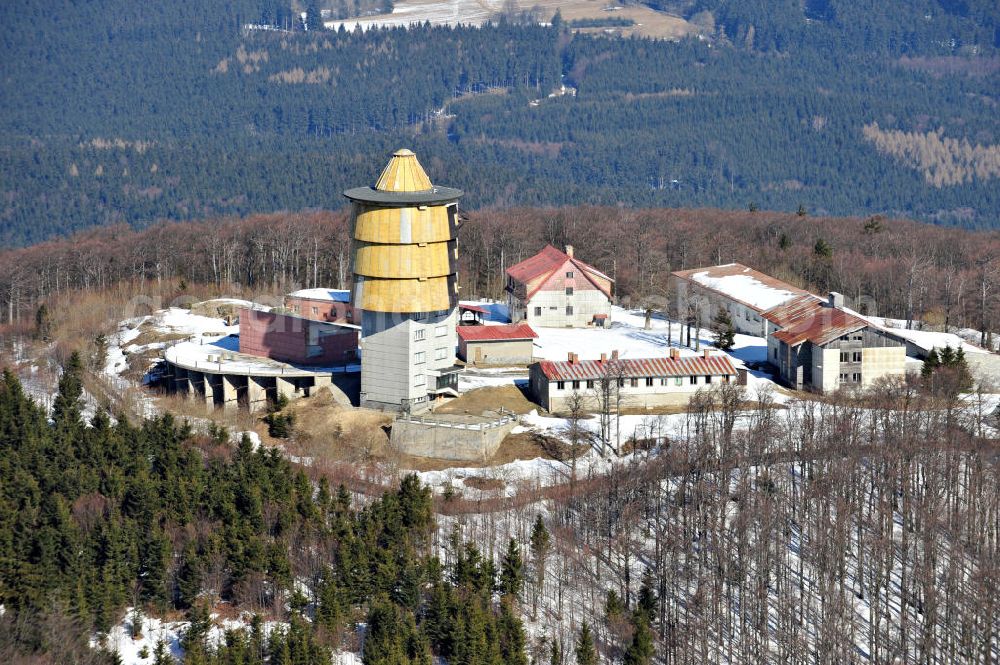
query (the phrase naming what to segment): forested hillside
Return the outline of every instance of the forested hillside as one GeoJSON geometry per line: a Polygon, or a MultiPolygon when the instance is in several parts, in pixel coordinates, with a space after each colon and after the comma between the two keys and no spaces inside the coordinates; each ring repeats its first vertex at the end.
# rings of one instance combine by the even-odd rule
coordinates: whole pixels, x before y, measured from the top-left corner
{"type": "Polygon", "coordinates": [[[592,203],[650,206],[755,207],[859,215],[884,213],[973,227],[994,226],[1000,213],[997,188],[999,8],[987,1],[935,3],[919,0],[861,5],[833,0],[780,4],[709,0],[670,4],[702,29],[702,37],[677,43],[569,33],[564,25],[545,27],[502,24],[479,28],[420,27],[362,32],[245,31],[242,26],[282,14],[280,3],[234,0],[218,3],[35,3],[23,1],[3,3],[0,75],[0,245],[22,245],[96,225],[121,222],[140,227],[157,220],[340,206],[342,189],[372,180],[389,152],[403,144],[417,151],[434,180],[466,189],[465,207],[592,203]],[[910,137],[946,146],[913,157],[910,137]],[[873,141],[872,126],[890,138],[873,141]]]}
{"type": "MultiPolygon", "coordinates": [[[[247,437],[233,449],[224,430],[205,438],[167,416],[132,426],[123,419],[114,424],[101,412],[85,424],[80,412],[82,362],[75,354],[66,366],[51,416],[27,397],[15,376],[6,369],[0,382],[0,607],[0,658],[3,662],[112,663],[112,655],[91,652],[86,643],[90,630],[107,631],[128,604],[163,613],[172,609],[184,612],[191,623],[183,637],[184,663],[192,665],[226,664],[327,665],[331,647],[349,639],[357,621],[367,622],[364,665],[429,665],[434,655],[469,665],[526,665],[525,634],[512,606],[523,584],[520,560],[495,562],[454,536],[448,567],[429,552],[434,523],[430,491],[409,475],[397,489],[359,507],[344,487],[331,487],[325,478],[310,478],[275,449],[253,449],[247,437]],[[290,625],[264,634],[257,620],[245,634],[230,634],[218,648],[208,642],[209,609],[220,599],[252,612],[277,611],[290,625]],[[20,660],[34,654],[50,660],[20,660]]],[[[156,653],[155,663],[173,663],[168,653],[156,653]]]]}

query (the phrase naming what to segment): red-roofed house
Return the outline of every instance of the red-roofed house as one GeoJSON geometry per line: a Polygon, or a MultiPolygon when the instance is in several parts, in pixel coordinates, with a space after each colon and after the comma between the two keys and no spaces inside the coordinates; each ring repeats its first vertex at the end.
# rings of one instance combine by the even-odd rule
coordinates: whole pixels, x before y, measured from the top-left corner
{"type": "Polygon", "coordinates": [[[459,342],[458,356],[468,364],[473,365],[524,365],[533,362],[533,340],[538,336],[527,323],[492,326],[458,326],[457,331],[459,342]]]}
{"type": "Polygon", "coordinates": [[[536,326],[547,327],[581,327],[606,325],[610,316],[613,280],[595,268],[575,258],[573,246],[567,246],[565,253],[548,244],[537,254],[507,269],[508,307],[512,323],[524,321],[536,326]]]}
{"type": "Polygon", "coordinates": [[[677,349],[671,349],[670,357],[634,359],[619,359],[616,352],[609,358],[604,357],[600,360],[580,360],[576,354],[570,353],[567,361],[553,361],[545,360],[532,364],[529,369],[529,386],[535,401],[550,412],[566,411],[568,398],[575,393],[581,396],[584,407],[589,410],[599,408],[601,386],[613,382],[619,384],[616,389],[612,384],[610,391],[619,390],[623,400],[623,406],[647,408],[671,405],[685,404],[698,389],[718,383],[737,382],[738,374],[727,355],[711,355],[707,349],[702,356],[681,357],[677,349]]]}
{"type": "Polygon", "coordinates": [[[781,380],[794,388],[826,392],[842,387],[868,387],[881,376],[905,374],[906,345],[887,331],[843,308],[843,296],[832,292],[827,302],[808,294],[797,297],[763,312],[762,316],[775,330],[768,335],[768,361],[778,369],[781,380]]]}

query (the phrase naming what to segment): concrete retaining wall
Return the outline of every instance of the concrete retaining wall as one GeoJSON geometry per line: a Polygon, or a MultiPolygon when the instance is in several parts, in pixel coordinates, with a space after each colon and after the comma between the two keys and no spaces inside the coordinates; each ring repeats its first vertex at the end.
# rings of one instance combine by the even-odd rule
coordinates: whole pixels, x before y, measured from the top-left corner
{"type": "Polygon", "coordinates": [[[393,423],[391,431],[391,445],[401,452],[408,455],[440,459],[485,462],[489,460],[516,424],[516,419],[509,418],[494,426],[478,425],[464,425],[460,423],[417,419],[398,419],[393,423]]]}

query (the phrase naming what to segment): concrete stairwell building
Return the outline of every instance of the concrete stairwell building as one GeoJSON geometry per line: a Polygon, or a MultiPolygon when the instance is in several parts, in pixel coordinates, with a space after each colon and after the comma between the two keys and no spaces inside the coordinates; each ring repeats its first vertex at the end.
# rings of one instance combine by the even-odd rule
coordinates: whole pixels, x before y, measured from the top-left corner
{"type": "Polygon", "coordinates": [[[457,201],[462,195],[461,190],[433,185],[412,151],[403,149],[395,152],[374,187],[357,187],[343,193],[352,203],[352,305],[360,313],[362,334],[360,405],[402,412],[424,411],[437,395],[457,395],[457,368],[455,360],[458,293],[457,278],[457,201]]]}

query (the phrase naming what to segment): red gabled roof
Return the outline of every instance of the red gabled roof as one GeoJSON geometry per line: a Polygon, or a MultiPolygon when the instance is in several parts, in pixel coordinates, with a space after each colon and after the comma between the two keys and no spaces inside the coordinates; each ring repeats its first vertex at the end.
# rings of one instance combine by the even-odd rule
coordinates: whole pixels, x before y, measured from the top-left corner
{"type": "MultiPolygon", "coordinates": [[[[599,289],[610,298],[612,294],[591,279],[589,275],[594,275],[613,283],[611,278],[592,266],[561,251],[550,245],[546,245],[539,253],[508,268],[506,272],[511,278],[522,284],[544,275],[542,283],[568,261],[578,269],[599,289]]],[[[535,292],[526,295],[530,298],[535,292]]]]}
{"type": "Polygon", "coordinates": [[[520,323],[511,325],[485,326],[457,326],[457,334],[462,341],[492,341],[533,339],[539,337],[527,323],[520,323]]]}
{"type": "Polygon", "coordinates": [[[459,303],[459,309],[463,311],[468,311],[483,314],[489,314],[488,310],[482,307],[475,305],[469,304],[459,303]]]}
{"type": "Polygon", "coordinates": [[[806,341],[819,345],[824,345],[842,336],[872,325],[867,320],[839,308],[829,306],[823,301],[812,295],[798,297],[763,313],[763,317],[782,329],[772,334],[774,338],[791,346],[796,346],[806,341]]]}
{"type": "Polygon", "coordinates": [[[600,361],[601,360],[557,361],[539,361],[538,366],[549,381],[582,380],[596,380],[606,376],[620,376],[627,378],[688,376],[695,375],[736,375],[736,370],[727,356],[717,355],[707,357],[625,359],[600,361]]]}

